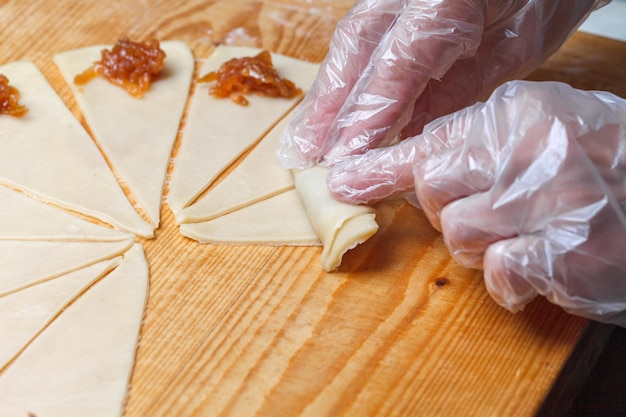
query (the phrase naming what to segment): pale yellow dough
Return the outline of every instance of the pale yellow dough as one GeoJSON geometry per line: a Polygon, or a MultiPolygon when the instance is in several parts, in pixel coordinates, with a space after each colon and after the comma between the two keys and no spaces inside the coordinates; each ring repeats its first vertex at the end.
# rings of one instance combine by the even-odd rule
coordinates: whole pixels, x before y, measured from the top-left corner
{"type": "MultiPolygon", "coordinates": [[[[180,148],[176,157],[167,202],[178,223],[183,219],[182,210],[193,203],[200,194],[209,187],[218,175],[260,139],[298,102],[299,98],[287,99],[248,95],[249,106],[237,105],[227,99],[214,98],[208,94],[211,83],[198,83],[190,101],[180,148]]],[[[305,92],[312,83],[319,65],[272,53],[273,64],[281,76],[291,80],[305,92]]],[[[217,69],[226,61],[232,58],[256,55],[261,49],[249,47],[218,46],[204,63],[200,72],[200,76],[217,69]]]]}
{"type": "MultiPolygon", "coordinates": [[[[290,172],[279,166],[275,155],[279,137],[290,118],[286,113],[295,103],[273,98],[250,96],[250,105],[246,107],[237,106],[225,100],[212,98],[207,91],[208,87],[199,84],[191,101],[182,143],[173,174],[168,202],[183,235],[202,242],[240,244],[244,243],[302,245],[314,245],[323,242],[322,265],[328,272],[337,269],[345,252],[366,240],[377,231],[374,209],[367,207],[344,204],[332,199],[319,168],[306,170],[297,186],[290,172]],[[219,182],[212,184],[219,175],[245,153],[249,148],[253,149],[219,182]],[[299,199],[293,187],[298,188],[299,199]]],[[[293,81],[304,90],[310,88],[318,69],[317,65],[274,54],[273,61],[280,74],[293,81]]],[[[261,51],[256,48],[218,47],[205,63],[201,75],[213,70],[230,58],[253,55],[261,51]]]]}
{"type": "Polygon", "coordinates": [[[326,183],[328,169],[317,166],[301,170],[293,170],[297,192],[305,208],[312,226],[324,246],[321,258],[322,267],[327,271],[336,271],[341,263],[343,255],[349,250],[364,242],[376,233],[378,226],[375,219],[376,214],[374,209],[367,206],[346,204],[338,201],[331,194],[326,183]]]}
{"type": "MultiPolygon", "coordinates": [[[[251,103],[249,107],[256,106],[259,119],[252,121],[242,115],[247,107],[234,106],[228,102],[219,103],[209,97],[198,96],[198,90],[191,102],[190,114],[183,141],[183,148],[177,159],[168,202],[183,235],[202,242],[240,244],[249,243],[283,245],[316,245],[323,242],[322,264],[325,270],[332,271],[337,269],[345,252],[371,237],[378,229],[373,208],[340,203],[332,198],[325,182],[325,171],[318,167],[305,170],[303,174],[294,173],[301,180],[295,182],[291,172],[282,168],[275,157],[279,138],[290,118],[269,105],[281,104],[277,99],[266,99],[267,103],[251,103]],[[252,148],[225,177],[215,184],[211,185],[219,173],[232,164],[250,147],[252,148]],[[189,186],[202,176],[203,170],[210,174],[196,186],[189,186]],[[215,124],[212,129],[206,120],[209,113],[217,116],[209,122],[215,124]],[[264,135],[261,127],[274,124],[273,128],[264,135]],[[203,119],[206,124],[202,130],[194,121],[203,119]],[[182,190],[186,187],[187,199],[181,199],[182,190]],[[212,114],[206,111],[212,103],[215,107],[212,114]],[[233,120],[246,120],[245,123],[232,123],[233,120]],[[197,105],[199,100],[207,101],[201,106],[197,105]],[[202,167],[193,172],[189,167],[202,167]],[[198,159],[190,164],[190,157],[198,159]],[[205,159],[204,163],[198,158],[203,155],[205,159]]],[[[218,49],[211,58],[209,68],[217,67],[228,58],[224,55],[232,50],[218,49]]],[[[307,64],[309,80],[305,87],[309,88],[317,71],[317,65],[307,64]]],[[[283,71],[294,70],[293,59],[283,71]]],[[[273,60],[278,67],[284,58],[273,60]]],[[[248,50],[248,56],[259,50],[248,50]]]]}
{"type": "Polygon", "coordinates": [[[31,62],[21,61],[0,66],[0,70],[21,93],[21,103],[29,109],[25,116],[18,118],[4,116],[1,121],[0,140],[2,147],[0,154],[0,182],[25,191],[45,201],[52,202],[62,207],[94,217],[123,230],[132,232],[144,237],[153,237],[153,228],[142,219],[129,202],[102,155],[90,137],[36,67],[31,62]]]}
{"type": "Polygon", "coordinates": [[[85,267],[97,262],[119,256],[130,248],[133,244],[133,239],[119,241],[104,242],[90,241],[34,241],[12,240],[0,240],[0,288],[0,295],[4,295],[85,267]]]}
{"type": "Polygon", "coordinates": [[[0,240],[48,240],[115,241],[134,239],[134,235],[105,227],[88,222],[66,212],[6,187],[0,185],[0,240]]]}
{"type": "Polygon", "coordinates": [[[26,288],[14,293],[0,297],[0,331],[3,341],[0,345],[0,371],[42,331],[60,312],[83,292],[87,287],[117,266],[121,262],[121,257],[116,257],[90,266],[26,288]]]}
{"type": "Polygon", "coordinates": [[[287,124],[289,117],[285,117],[263,138],[239,164],[235,169],[219,182],[206,194],[192,205],[182,210],[179,217],[182,223],[200,222],[213,219],[274,196],[295,187],[291,173],[281,167],[275,156],[279,138],[281,133],[287,124]]]}
{"type": "Polygon", "coordinates": [[[101,417],[118,417],[122,415],[130,376],[132,372],[136,348],[148,291],[148,269],[141,245],[135,244],[124,256],[122,264],[98,281],[76,300],[42,331],[0,376],[0,416],[26,416],[30,414],[42,417],[63,417],[78,416],[101,417]]]}
{"type": "MultiPolygon", "coordinates": [[[[73,416],[118,417],[122,414],[148,291],[148,267],[141,245],[135,242],[134,234],[150,238],[159,223],[159,210],[165,174],[189,88],[193,59],[187,46],[178,42],[161,42],[168,56],[164,75],[142,99],[135,99],[100,78],[78,88],[72,83],[73,77],[99,58],[100,46],[55,55],[56,63],[72,89],[90,127],[114,169],[127,184],[149,222],[145,222],[129,202],[98,148],[31,62],[19,62],[0,68],[19,89],[29,112],[23,119],[3,118],[0,133],[0,184],[0,246],[0,334],[12,339],[0,347],[0,416],[69,417],[73,416]],[[97,225],[58,209],[55,205],[96,218],[126,232],[97,225]],[[155,114],[155,123],[146,122],[146,114],[155,114]]],[[[318,167],[292,172],[282,169],[274,159],[278,138],[289,118],[285,116],[301,98],[287,100],[250,95],[247,108],[223,99],[215,99],[208,94],[209,84],[199,84],[192,99],[169,188],[168,202],[183,235],[204,242],[234,244],[323,245],[321,264],[326,271],[337,270],[345,252],[372,236],[378,229],[373,208],[343,204],[333,199],[326,184],[326,170],[318,167]],[[250,153],[218,184],[213,181],[250,149],[250,153]]],[[[314,80],[319,66],[273,53],[273,61],[279,73],[306,91],[314,80]]],[[[219,46],[206,62],[199,75],[218,68],[228,58],[255,55],[261,49],[219,46]]]]}
{"type": "Polygon", "coordinates": [[[164,41],[159,44],[166,55],[163,70],[141,99],[132,97],[124,90],[101,77],[97,77],[84,85],[76,85],[73,79],[100,59],[102,49],[111,49],[110,45],[95,46],[64,52],[54,56],[54,61],[72,91],[92,133],[116,171],[130,190],[154,227],[159,225],[161,201],[166,172],[189,92],[194,66],[194,58],[186,43],[177,41],[164,41]]]}
{"type": "Polygon", "coordinates": [[[137,331],[145,304],[147,268],[140,249],[133,249],[135,236],[153,237],[153,227],[145,222],[130,203],[97,146],[32,63],[18,62],[0,67],[0,71],[21,91],[22,102],[30,111],[22,118],[2,116],[0,120],[0,185],[0,359],[0,416],[28,415],[69,417],[87,415],[120,417],[136,345],[137,331]],[[91,285],[98,280],[106,281],[116,276],[116,288],[93,294],[91,285]],[[85,303],[97,311],[103,326],[86,311],[76,311],[85,303]],[[94,222],[96,218],[118,230],[94,222]],[[80,218],[75,213],[83,214],[95,223],[80,218]],[[140,264],[128,271],[127,263],[140,264]],[[120,300],[135,297],[125,305],[120,300]],[[117,337],[120,331],[126,332],[124,338],[117,337]],[[139,279],[143,287],[134,284],[139,279]],[[85,401],[79,400],[87,392],[85,401]]]}
{"type": "Polygon", "coordinates": [[[240,244],[301,245],[320,245],[319,240],[309,221],[295,190],[290,190],[275,196],[208,221],[193,223],[187,223],[180,225],[180,231],[183,235],[205,243],[240,244]]]}
{"type": "MultiPolygon", "coordinates": [[[[332,197],[326,183],[327,168],[313,167],[303,170],[294,170],[295,188],[261,200],[207,221],[185,223],[180,225],[180,231],[183,235],[204,243],[299,245],[323,245],[321,260],[322,267],[329,272],[338,270],[345,253],[373,236],[378,229],[375,210],[367,206],[346,204],[338,201],[332,197]]],[[[238,194],[234,189],[233,193],[238,194]]]]}

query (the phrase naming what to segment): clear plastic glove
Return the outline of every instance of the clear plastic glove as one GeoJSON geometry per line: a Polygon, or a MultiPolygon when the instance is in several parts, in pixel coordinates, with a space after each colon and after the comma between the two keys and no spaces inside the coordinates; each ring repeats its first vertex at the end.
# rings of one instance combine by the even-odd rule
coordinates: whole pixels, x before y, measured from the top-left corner
{"type": "Polygon", "coordinates": [[[499,87],[488,100],[436,120],[426,126],[423,134],[386,148],[377,149],[335,165],[329,177],[329,187],[339,199],[354,203],[371,202],[414,191],[418,202],[433,225],[440,230],[453,257],[464,266],[483,269],[487,288],[497,303],[516,312],[539,293],[574,314],[626,327],[626,101],[606,92],[584,92],[557,82],[538,83],[515,81],[499,87]]]}
{"type": "Polygon", "coordinates": [[[487,97],[494,88],[506,80],[522,78],[536,68],[559,47],[592,10],[610,1],[603,0],[360,0],[339,23],[330,44],[328,55],[322,64],[317,79],[282,136],[277,158],[285,168],[302,168],[312,164],[331,165],[348,155],[361,153],[389,143],[397,137],[408,137],[419,133],[427,122],[465,107],[487,97]]]}

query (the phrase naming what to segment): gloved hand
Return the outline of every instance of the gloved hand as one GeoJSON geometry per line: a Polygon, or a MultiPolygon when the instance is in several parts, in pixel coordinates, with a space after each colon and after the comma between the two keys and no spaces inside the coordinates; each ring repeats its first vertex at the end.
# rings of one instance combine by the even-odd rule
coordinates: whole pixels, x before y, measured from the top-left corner
{"type": "Polygon", "coordinates": [[[327,55],[314,84],[282,136],[278,159],[285,168],[301,168],[315,163],[331,165],[347,155],[356,154],[387,144],[398,136],[407,137],[420,133],[425,123],[486,98],[495,87],[505,81],[527,75],[557,49],[594,8],[606,4],[610,0],[360,0],[338,24],[327,55]]]}
{"type": "Polygon", "coordinates": [[[419,204],[433,225],[443,233],[445,242],[454,258],[464,266],[483,269],[487,288],[497,303],[516,312],[539,293],[574,314],[626,327],[626,101],[606,92],[582,92],[562,83],[513,81],[498,88],[488,100],[436,120],[426,126],[423,133],[392,146],[349,158],[331,169],[328,185],[337,198],[353,203],[372,202],[414,190],[419,204]]]}

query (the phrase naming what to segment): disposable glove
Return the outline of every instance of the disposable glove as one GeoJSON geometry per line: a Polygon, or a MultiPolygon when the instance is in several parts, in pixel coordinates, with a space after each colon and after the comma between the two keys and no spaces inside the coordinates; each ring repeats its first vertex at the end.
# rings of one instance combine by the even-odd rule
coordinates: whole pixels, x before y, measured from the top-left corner
{"type": "Polygon", "coordinates": [[[420,133],[425,123],[486,98],[494,88],[506,80],[522,78],[536,68],[561,45],[594,8],[606,4],[609,0],[360,0],[339,23],[330,44],[328,55],[322,64],[317,79],[282,136],[277,158],[285,168],[301,168],[312,164],[331,165],[347,155],[356,154],[387,144],[398,137],[407,137],[420,133]]]}
{"type": "Polygon", "coordinates": [[[434,227],[440,230],[453,257],[464,266],[483,269],[487,289],[497,302],[512,311],[518,311],[539,293],[573,314],[626,327],[626,101],[606,92],[583,92],[562,83],[513,81],[498,88],[488,100],[436,120],[426,126],[423,133],[393,146],[378,149],[348,159],[332,168],[328,185],[337,198],[353,203],[371,202],[396,196],[414,190],[417,201],[434,227]]]}

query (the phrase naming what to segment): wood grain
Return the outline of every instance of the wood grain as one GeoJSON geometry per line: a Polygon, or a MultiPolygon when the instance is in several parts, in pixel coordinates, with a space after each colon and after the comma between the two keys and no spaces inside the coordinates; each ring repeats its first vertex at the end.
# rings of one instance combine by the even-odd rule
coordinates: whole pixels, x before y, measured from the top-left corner
{"type": "MultiPolygon", "coordinates": [[[[486,292],[480,272],[462,268],[451,259],[440,236],[419,211],[400,201],[380,207],[381,232],[347,256],[340,273],[324,274],[319,265],[320,248],[204,245],[181,237],[165,204],[162,209],[162,224],[154,240],[143,241],[150,266],[150,297],[127,404],[127,416],[363,416],[386,415],[409,416],[531,416],[537,411],[581,337],[588,321],[568,315],[540,298],[515,316],[496,306],[486,292]]],[[[353,3],[346,0],[203,0],[85,1],[81,0],[35,1],[0,0],[0,16],[3,26],[0,36],[0,64],[25,59],[34,61],[78,118],[82,116],[51,60],[53,53],[94,44],[111,43],[120,37],[178,39],[188,42],[200,62],[219,43],[254,45],[317,63],[323,58],[335,24],[353,3]]],[[[625,57],[626,46],[601,39],[578,35],[533,77],[537,79],[560,79],[589,88],[608,88],[626,97],[624,65],[614,69],[604,51],[625,57]],[[596,50],[593,63],[575,54],[580,45],[596,50]]]]}

